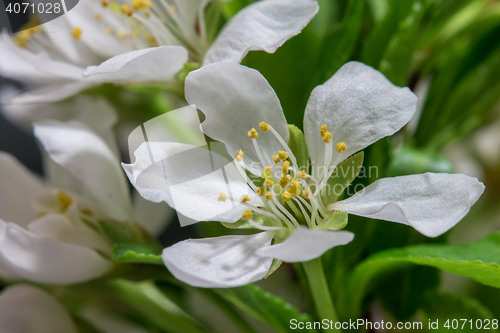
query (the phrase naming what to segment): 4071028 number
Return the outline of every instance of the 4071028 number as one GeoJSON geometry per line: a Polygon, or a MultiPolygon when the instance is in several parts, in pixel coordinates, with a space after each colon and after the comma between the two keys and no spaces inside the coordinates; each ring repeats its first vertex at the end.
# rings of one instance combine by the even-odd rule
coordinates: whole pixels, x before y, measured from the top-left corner
{"type": "Polygon", "coordinates": [[[39,4],[31,3],[9,3],[5,9],[9,14],[13,13],[17,14],[21,13],[26,14],[26,13],[39,14],[45,13],[46,14],[51,14],[55,13],[56,14],[60,13],[62,9],[60,3],[53,3],[47,2],[49,3],[37,3],[39,4]]]}
{"type": "Polygon", "coordinates": [[[463,330],[464,329],[469,329],[473,330],[474,329],[481,330],[498,329],[499,325],[498,319],[492,319],[494,320],[486,319],[479,319],[475,320],[471,319],[448,319],[443,326],[444,328],[456,330],[457,329],[463,330]]]}

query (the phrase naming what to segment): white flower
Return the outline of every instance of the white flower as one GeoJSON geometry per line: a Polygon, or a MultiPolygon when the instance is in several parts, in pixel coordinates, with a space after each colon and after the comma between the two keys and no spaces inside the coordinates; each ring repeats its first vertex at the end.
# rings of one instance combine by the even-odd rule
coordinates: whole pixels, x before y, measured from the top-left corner
{"type": "MultiPolygon", "coordinates": [[[[36,287],[29,285],[20,284],[8,287],[0,293],[0,332],[5,333],[77,333],[78,331],[75,324],[67,310],[61,305],[55,297],[36,287]]],[[[108,311],[98,308],[84,307],[78,314],[103,333],[147,333],[145,329],[120,317],[108,311]]]]}
{"type": "Polygon", "coordinates": [[[219,155],[185,145],[151,142],[136,151],[135,165],[123,165],[132,183],[145,198],[157,202],[164,200],[184,215],[199,221],[212,220],[233,223],[241,219],[264,232],[249,236],[226,236],[215,238],[183,241],[165,249],[162,258],[170,271],[182,281],[199,287],[229,287],[241,285],[261,279],[268,273],[273,258],[289,262],[307,261],[319,257],[330,248],[350,242],[354,236],[348,231],[336,231],[347,218],[346,213],[407,224],[427,236],[435,237],[450,229],[464,217],[483,192],[484,186],[474,178],[458,174],[427,174],[381,179],[346,200],[336,202],[338,196],[327,196],[322,191],[337,165],[348,157],[382,138],[398,131],[410,120],[416,109],[416,96],[407,88],[399,88],[390,83],[381,73],[360,63],[350,62],[342,67],[330,80],[313,90],[305,112],[304,122],[305,138],[312,165],[311,169],[299,170],[299,163],[288,145],[290,134],[278,98],[266,80],[259,72],[234,63],[216,63],[189,74],[186,80],[186,100],[197,106],[207,117],[201,128],[206,135],[223,143],[236,161],[233,165],[219,155]],[[150,156],[164,167],[163,173],[153,167],[137,173],[143,163],[147,165],[150,156]],[[266,181],[262,185],[257,185],[248,178],[243,168],[266,181]],[[216,170],[210,173],[203,163],[211,160],[216,170]],[[164,173],[169,187],[164,186],[164,173]],[[212,156],[204,160],[203,154],[212,156]]]}
{"type": "MultiPolygon", "coordinates": [[[[5,277],[16,277],[44,283],[65,284],[76,283],[100,277],[114,266],[108,258],[111,248],[109,240],[102,234],[98,220],[103,219],[126,223],[132,223],[138,216],[134,217],[127,184],[117,158],[104,139],[82,124],[77,122],[64,123],[53,121],[35,122],[34,132],[48,155],[45,165],[45,170],[49,183],[45,185],[8,154],[0,153],[0,274],[5,277]]],[[[151,204],[144,206],[150,212],[158,212],[151,204]]],[[[165,217],[163,212],[159,217],[165,217]]]]}
{"type": "Polygon", "coordinates": [[[0,74],[20,81],[31,87],[27,93],[14,96],[9,101],[15,103],[29,103],[52,102],[64,99],[90,87],[106,82],[121,83],[154,82],[167,83],[173,81],[188,60],[207,64],[219,61],[229,61],[240,62],[249,50],[259,50],[273,52],[287,40],[301,31],[318,11],[317,3],[310,0],[266,0],[250,5],[233,17],[213,43],[207,35],[204,13],[208,0],[133,0],[130,4],[124,1],[112,2],[108,0],[79,1],[78,5],[66,14],[41,26],[20,32],[13,40],[5,34],[0,40],[2,55],[0,59],[0,74]]]}
{"type": "Polygon", "coordinates": [[[34,333],[77,333],[78,331],[69,314],[54,297],[42,290],[36,287],[28,285],[16,285],[4,289],[0,294],[0,331],[8,333],[23,333],[27,332],[34,333]]]}

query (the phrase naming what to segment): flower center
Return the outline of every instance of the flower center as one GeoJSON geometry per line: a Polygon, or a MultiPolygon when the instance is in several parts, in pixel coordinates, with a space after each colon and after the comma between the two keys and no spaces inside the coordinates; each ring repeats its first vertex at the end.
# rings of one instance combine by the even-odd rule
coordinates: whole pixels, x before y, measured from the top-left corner
{"type": "MultiPolygon", "coordinates": [[[[246,200],[239,201],[249,208],[242,214],[242,219],[261,229],[275,228],[293,230],[297,228],[302,224],[306,225],[310,228],[318,228],[331,218],[333,212],[327,210],[322,200],[321,189],[326,183],[315,178],[305,170],[300,170],[295,156],[285,141],[271,125],[260,121],[259,128],[263,131],[262,135],[273,135],[284,149],[270,158],[263,154],[258,142],[259,133],[254,127],[248,132],[248,136],[252,141],[257,156],[263,168],[261,173],[262,183],[260,187],[245,174],[243,160],[245,155],[243,151],[238,150],[235,155],[236,166],[247,181],[249,186],[262,200],[263,204],[257,206],[251,203],[250,197],[246,196],[246,200]],[[261,224],[256,222],[257,217],[261,224]]],[[[329,152],[325,158],[331,161],[333,148],[330,142],[332,134],[327,131],[327,125],[322,125],[320,134],[325,144],[325,151],[329,152]]],[[[339,142],[336,147],[337,152],[341,153],[347,149],[345,142],[339,142]]],[[[218,200],[227,199],[227,195],[222,192],[218,200]]]]}
{"type": "MultiPolygon", "coordinates": [[[[123,48],[130,51],[160,45],[182,45],[190,51],[190,60],[200,63],[207,48],[207,38],[204,25],[204,10],[199,10],[195,17],[189,17],[188,10],[179,10],[172,2],[184,6],[185,4],[176,0],[133,0],[128,4],[121,4],[108,0],[101,0],[101,6],[95,6],[92,15],[96,22],[95,25],[106,34],[115,36],[122,48],[116,50],[116,54],[124,53],[123,48]]],[[[42,31],[42,27],[38,26],[20,32],[14,37],[14,41],[18,46],[28,48],[35,52],[42,50],[55,52],[49,40],[45,34],[36,34],[42,31]]],[[[73,26],[69,32],[75,40],[81,40],[87,31],[80,26],[73,26]]],[[[30,25],[38,25],[39,22],[30,25]]]]}

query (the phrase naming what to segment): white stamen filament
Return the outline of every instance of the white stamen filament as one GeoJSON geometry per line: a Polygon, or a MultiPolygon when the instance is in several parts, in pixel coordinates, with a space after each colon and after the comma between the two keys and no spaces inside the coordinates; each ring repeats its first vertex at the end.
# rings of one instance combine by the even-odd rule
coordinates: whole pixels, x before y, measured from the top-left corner
{"type": "Polygon", "coordinates": [[[293,223],[296,227],[299,227],[299,223],[293,216],[277,199],[273,189],[270,190],[273,201],[273,202],[279,210],[283,212],[293,223]]]}
{"type": "Polygon", "coordinates": [[[270,213],[252,205],[248,203],[244,203],[245,206],[250,209],[254,212],[271,218],[278,223],[276,224],[281,226],[281,222],[278,220],[274,214],[270,213]]]}
{"type": "Polygon", "coordinates": [[[293,223],[286,218],[278,209],[273,202],[268,201],[268,204],[271,209],[276,215],[280,217],[283,222],[285,222],[285,223],[290,230],[293,230],[294,228],[294,227],[293,223]]]}
{"type": "Polygon", "coordinates": [[[261,164],[263,168],[272,164],[271,162],[265,159],[260,149],[260,147],[258,143],[257,144],[257,139],[252,139],[252,142],[257,155],[261,164]]]}
{"type": "Polygon", "coordinates": [[[294,176],[299,172],[295,169],[299,166],[298,165],[296,158],[290,149],[288,145],[280,135],[273,127],[274,126],[270,125],[269,124],[270,130],[282,146],[286,152],[288,156],[292,162],[292,166],[289,168],[294,172],[294,176]]]}
{"type": "Polygon", "coordinates": [[[304,200],[303,204],[304,203],[308,205],[310,210],[311,210],[311,206],[307,204],[304,199],[299,196],[297,197],[293,197],[292,200],[293,200],[297,203],[299,208],[301,211],[303,216],[304,216],[309,227],[311,227],[311,219],[309,216],[309,215],[301,203],[300,199],[304,200]]]}
{"type": "Polygon", "coordinates": [[[267,231],[273,231],[282,230],[286,230],[286,228],[280,227],[264,226],[257,223],[251,219],[247,221],[251,224],[251,225],[260,230],[267,231]]]}

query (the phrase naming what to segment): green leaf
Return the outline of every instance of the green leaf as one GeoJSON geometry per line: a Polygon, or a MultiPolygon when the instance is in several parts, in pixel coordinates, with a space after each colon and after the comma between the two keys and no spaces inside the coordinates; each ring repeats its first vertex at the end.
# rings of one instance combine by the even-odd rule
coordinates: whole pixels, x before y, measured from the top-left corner
{"type": "Polygon", "coordinates": [[[336,211],[333,215],[328,221],[321,225],[317,227],[318,229],[327,230],[338,230],[342,229],[347,225],[348,221],[348,214],[345,212],[336,211]]]}
{"type": "MultiPolygon", "coordinates": [[[[423,307],[425,317],[428,319],[423,322],[436,322],[438,319],[438,329],[433,329],[432,332],[441,333],[452,331],[444,326],[448,320],[451,328],[453,319],[458,320],[458,331],[465,332],[482,332],[485,330],[476,328],[476,320],[481,320],[483,328],[488,319],[490,321],[495,318],[488,309],[475,299],[464,296],[459,296],[453,295],[432,293],[426,296],[426,302],[423,307]],[[472,327],[469,321],[472,320],[472,327]],[[464,319],[468,320],[464,324],[464,319]]],[[[498,329],[492,329],[491,323],[489,332],[498,332],[498,329]]]]}
{"type": "Polygon", "coordinates": [[[461,137],[469,133],[484,122],[489,112],[498,100],[500,85],[497,80],[500,75],[500,48],[497,42],[497,37],[500,32],[500,26],[496,26],[486,33],[477,38],[471,43],[456,42],[453,49],[447,53],[447,57],[432,82],[424,108],[415,135],[417,145],[439,148],[451,140],[461,137]]]}
{"type": "Polygon", "coordinates": [[[352,182],[357,176],[361,170],[363,163],[364,155],[363,151],[353,155],[342,162],[335,168],[324,189],[322,195],[324,199],[324,202],[328,204],[336,201],[344,191],[352,182]]]}
{"type": "Polygon", "coordinates": [[[373,32],[364,43],[362,54],[362,62],[377,69],[383,57],[385,51],[392,37],[398,29],[400,23],[408,14],[411,10],[412,5],[414,1],[409,0],[407,1],[392,0],[389,9],[384,18],[380,23],[376,25],[373,32]]]}
{"type": "Polygon", "coordinates": [[[195,333],[207,333],[207,330],[182,310],[177,305],[158,289],[158,288],[153,282],[149,281],[137,283],[120,279],[109,281],[109,286],[111,291],[148,320],[149,322],[165,332],[178,333],[192,332],[195,333]]]}
{"type": "Polygon", "coordinates": [[[123,243],[130,242],[132,243],[136,241],[136,236],[133,229],[130,226],[130,224],[108,220],[99,220],[98,222],[104,233],[111,241],[113,243],[123,243]]]}
{"type": "Polygon", "coordinates": [[[319,71],[320,75],[317,82],[322,83],[327,80],[349,60],[359,39],[363,22],[363,18],[365,10],[365,1],[354,0],[350,0],[345,11],[341,28],[337,30],[333,30],[325,37],[320,55],[322,58],[319,63],[319,71]]]}
{"type": "Polygon", "coordinates": [[[265,278],[267,278],[271,275],[280,267],[283,262],[282,260],[277,259],[273,259],[273,261],[265,278]]]}
{"type": "Polygon", "coordinates": [[[375,22],[378,23],[383,20],[386,15],[388,12],[390,7],[389,0],[369,0],[367,1],[369,5],[375,22]]]}
{"type": "Polygon", "coordinates": [[[303,29],[301,33],[287,41],[275,53],[271,54],[261,51],[249,52],[247,56],[243,59],[242,65],[258,70],[268,81],[276,93],[281,103],[287,122],[302,128],[304,112],[310,93],[315,85],[316,70],[318,62],[318,54],[320,47],[320,40],[311,24],[310,24],[303,29]]]}
{"type": "Polygon", "coordinates": [[[417,43],[417,35],[423,17],[433,0],[415,0],[409,12],[404,19],[400,21],[397,32],[391,38],[381,60],[379,68],[382,73],[394,84],[400,86],[406,85],[412,66],[413,56],[417,43]]]}
{"type": "Polygon", "coordinates": [[[157,246],[143,244],[127,243],[121,243],[114,246],[112,250],[112,258],[115,262],[120,263],[128,263],[151,264],[162,265],[163,267],[163,262],[161,256],[161,248],[157,246]]]}
{"type": "Polygon", "coordinates": [[[393,315],[400,321],[408,321],[422,305],[425,301],[425,295],[430,291],[436,290],[439,287],[440,279],[439,271],[435,268],[422,266],[411,266],[404,269],[395,271],[375,285],[375,297],[380,299],[385,309],[393,315]]]}
{"type": "Polygon", "coordinates": [[[453,164],[442,155],[434,152],[422,149],[417,149],[407,146],[403,146],[396,151],[388,166],[387,175],[389,177],[417,174],[428,172],[443,173],[452,173],[454,169],[453,164]]]}
{"type": "Polygon", "coordinates": [[[430,266],[456,274],[466,276],[486,285],[500,288],[500,232],[496,232],[483,239],[471,243],[456,245],[441,244],[431,245],[420,245],[397,249],[386,250],[373,255],[357,266],[347,279],[343,303],[346,311],[345,315],[355,319],[359,313],[363,299],[375,279],[396,269],[412,264],[430,266]]]}
{"type": "Polygon", "coordinates": [[[289,146],[297,160],[298,166],[302,170],[308,172],[308,170],[302,169],[308,167],[309,157],[307,145],[305,139],[303,132],[299,128],[294,125],[288,125],[290,136],[289,142],[289,146]]]}
{"type": "Polygon", "coordinates": [[[299,322],[302,321],[310,321],[313,319],[307,314],[300,314],[298,310],[294,307],[280,298],[275,296],[252,284],[240,287],[229,289],[215,289],[218,294],[255,318],[262,322],[267,324],[279,332],[290,332],[290,320],[295,319],[299,322]]]}

